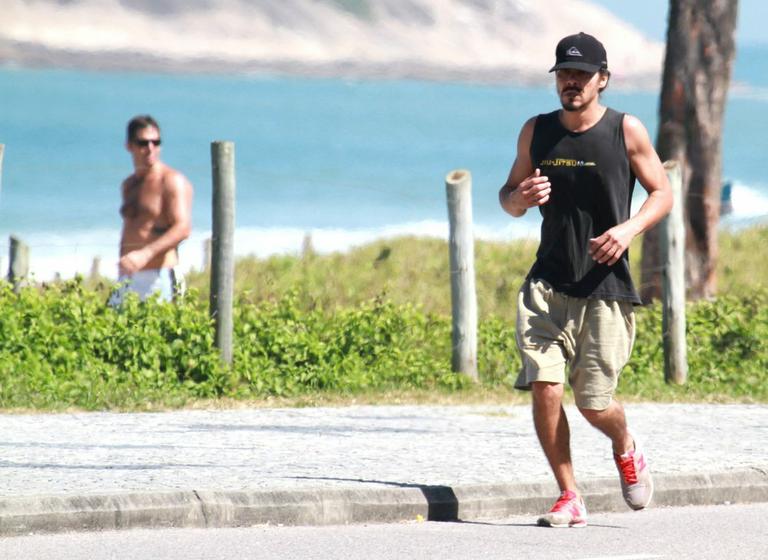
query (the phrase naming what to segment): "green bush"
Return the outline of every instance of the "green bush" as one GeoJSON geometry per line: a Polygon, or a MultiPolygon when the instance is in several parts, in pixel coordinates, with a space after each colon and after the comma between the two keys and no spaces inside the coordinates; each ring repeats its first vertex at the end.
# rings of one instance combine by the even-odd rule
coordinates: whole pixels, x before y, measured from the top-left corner
{"type": "Polygon", "coordinates": [[[60,409],[70,407],[89,409],[116,408],[140,409],[161,406],[180,406],[192,400],[222,397],[247,398],[302,395],[320,391],[348,394],[371,390],[457,390],[468,385],[467,379],[450,371],[450,327],[448,319],[429,316],[412,307],[372,300],[357,307],[332,313],[299,310],[296,294],[256,305],[241,301],[236,307],[234,358],[232,369],[222,366],[213,339],[213,329],[206,309],[194,293],[171,305],[150,300],[142,304],[133,296],[117,311],[105,305],[103,296],[86,289],[77,281],[40,288],[24,288],[17,296],[5,282],[0,287],[0,408],[60,409]]]}
{"type": "MultiPolygon", "coordinates": [[[[478,337],[479,389],[465,377],[451,372],[451,331],[445,243],[436,241],[398,240],[361,248],[350,255],[277,257],[262,262],[251,259],[239,263],[234,325],[233,365],[225,368],[218,357],[205,294],[194,288],[175,305],[130,298],[118,311],[106,306],[106,288],[90,289],[78,280],[12,291],[8,284],[0,281],[0,408],[54,410],[70,408],[139,410],[182,406],[208,399],[262,400],[277,397],[289,399],[327,395],[342,398],[377,394],[384,400],[404,392],[454,396],[453,402],[479,395],[483,398],[512,399],[511,387],[520,367],[514,332],[515,293],[530,260],[530,244],[485,244],[478,247],[478,290],[481,307],[478,337]],[[244,284],[251,277],[253,291],[245,291],[244,284]]],[[[659,305],[637,308],[637,338],[632,356],[619,381],[619,396],[625,400],[768,401],[768,288],[758,283],[717,299],[687,304],[688,382],[682,388],[664,383],[661,313],[659,305]]],[[[731,285],[746,285],[746,275],[730,274],[731,285]]],[[[730,246],[740,246],[736,237],[730,246]]]]}
{"type": "Polygon", "coordinates": [[[461,388],[467,383],[464,377],[451,373],[449,349],[450,328],[447,320],[430,317],[407,305],[399,306],[377,300],[368,301],[355,308],[329,313],[318,310],[301,311],[295,294],[291,294],[276,302],[267,302],[257,305],[242,303],[236,307],[235,351],[234,366],[248,386],[249,394],[256,395],[290,396],[313,391],[329,391],[351,393],[367,390],[449,388],[461,388]]]}
{"type": "Polygon", "coordinates": [[[211,398],[226,393],[229,379],[216,356],[211,326],[205,311],[191,297],[177,306],[149,301],[141,305],[135,297],[129,298],[119,312],[105,305],[104,298],[95,292],[84,289],[81,282],[75,281],[41,288],[24,288],[16,295],[5,282],[0,285],[0,407],[55,409],[71,406],[87,409],[122,407],[136,408],[161,403],[173,406],[185,403],[191,398],[211,398]]]}
{"type": "Polygon", "coordinates": [[[662,325],[660,304],[638,310],[638,335],[630,362],[622,374],[619,393],[646,400],[694,400],[711,401],[734,400],[768,402],[768,289],[758,289],[747,295],[726,295],[710,301],[701,301],[687,304],[686,325],[688,379],[684,386],[666,385],[663,378],[664,364],[662,341],[662,325]]]}

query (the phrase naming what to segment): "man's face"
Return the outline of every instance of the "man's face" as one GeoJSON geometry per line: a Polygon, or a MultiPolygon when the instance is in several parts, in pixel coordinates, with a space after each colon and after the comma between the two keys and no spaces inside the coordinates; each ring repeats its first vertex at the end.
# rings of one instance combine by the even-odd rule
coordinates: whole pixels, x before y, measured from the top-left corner
{"type": "Polygon", "coordinates": [[[161,139],[160,134],[158,129],[151,126],[139,129],[135,133],[133,139],[128,142],[126,147],[132,155],[134,163],[137,167],[150,167],[159,161],[161,139]]]}
{"type": "Polygon", "coordinates": [[[578,111],[589,104],[592,100],[598,96],[599,90],[607,85],[608,76],[599,72],[591,73],[582,70],[570,69],[561,69],[556,71],[556,84],[559,97],[564,110],[569,111],[578,111]]]}

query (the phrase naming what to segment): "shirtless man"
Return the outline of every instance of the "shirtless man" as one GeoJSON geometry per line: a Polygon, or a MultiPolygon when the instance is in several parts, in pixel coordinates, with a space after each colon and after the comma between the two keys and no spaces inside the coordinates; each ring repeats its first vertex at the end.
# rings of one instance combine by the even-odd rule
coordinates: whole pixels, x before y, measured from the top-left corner
{"type": "Polygon", "coordinates": [[[128,123],[127,130],[126,148],[133,158],[134,172],[122,182],[122,205],[120,210],[123,220],[123,226],[120,245],[119,276],[120,287],[111,295],[110,305],[119,306],[127,292],[136,292],[142,301],[156,292],[161,300],[172,301],[177,287],[177,280],[174,268],[178,263],[177,246],[190,235],[191,227],[192,185],[182,174],[163,163],[160,159],[161,138],[159,125],[150,115],[136,116],[128,123]]]}

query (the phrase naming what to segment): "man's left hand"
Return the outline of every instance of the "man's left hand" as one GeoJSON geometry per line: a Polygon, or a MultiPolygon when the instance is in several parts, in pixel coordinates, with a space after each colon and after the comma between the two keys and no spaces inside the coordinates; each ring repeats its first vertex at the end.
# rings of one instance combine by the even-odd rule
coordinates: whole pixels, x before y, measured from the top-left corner
{"type": "Polygon", "coordinates": [[[615,226],[596,238],[590,239],[589,246],[589,254],[596,262],[610,266],[616,263],[628,248],[634,236],[631,228],[626,223],[615,226]]]}

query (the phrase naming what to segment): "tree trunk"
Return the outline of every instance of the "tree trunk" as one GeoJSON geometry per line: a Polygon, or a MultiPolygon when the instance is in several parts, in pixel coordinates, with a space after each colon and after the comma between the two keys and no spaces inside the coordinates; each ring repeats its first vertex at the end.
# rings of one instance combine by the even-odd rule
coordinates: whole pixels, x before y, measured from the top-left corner
{"type": "MultiPolygon", "coordinates": [[[[662,161],[677,159],[682,165],[683,190],[686,207],[686,264],[689,295],[694,298],[711,297],[716,293],[716,269],[718,253],[718,230],[722,181],[721,147],[724,110],[735,51],[734,35],[737,16],[738,0],[671,0],[662,88],[659,113],[660,117],[657,142],[657,150],[662,161]]],[[[645,302],[660,295],[661,279],[658,229],[645,233],[643,243],[641,296],[645,302]]]]}

